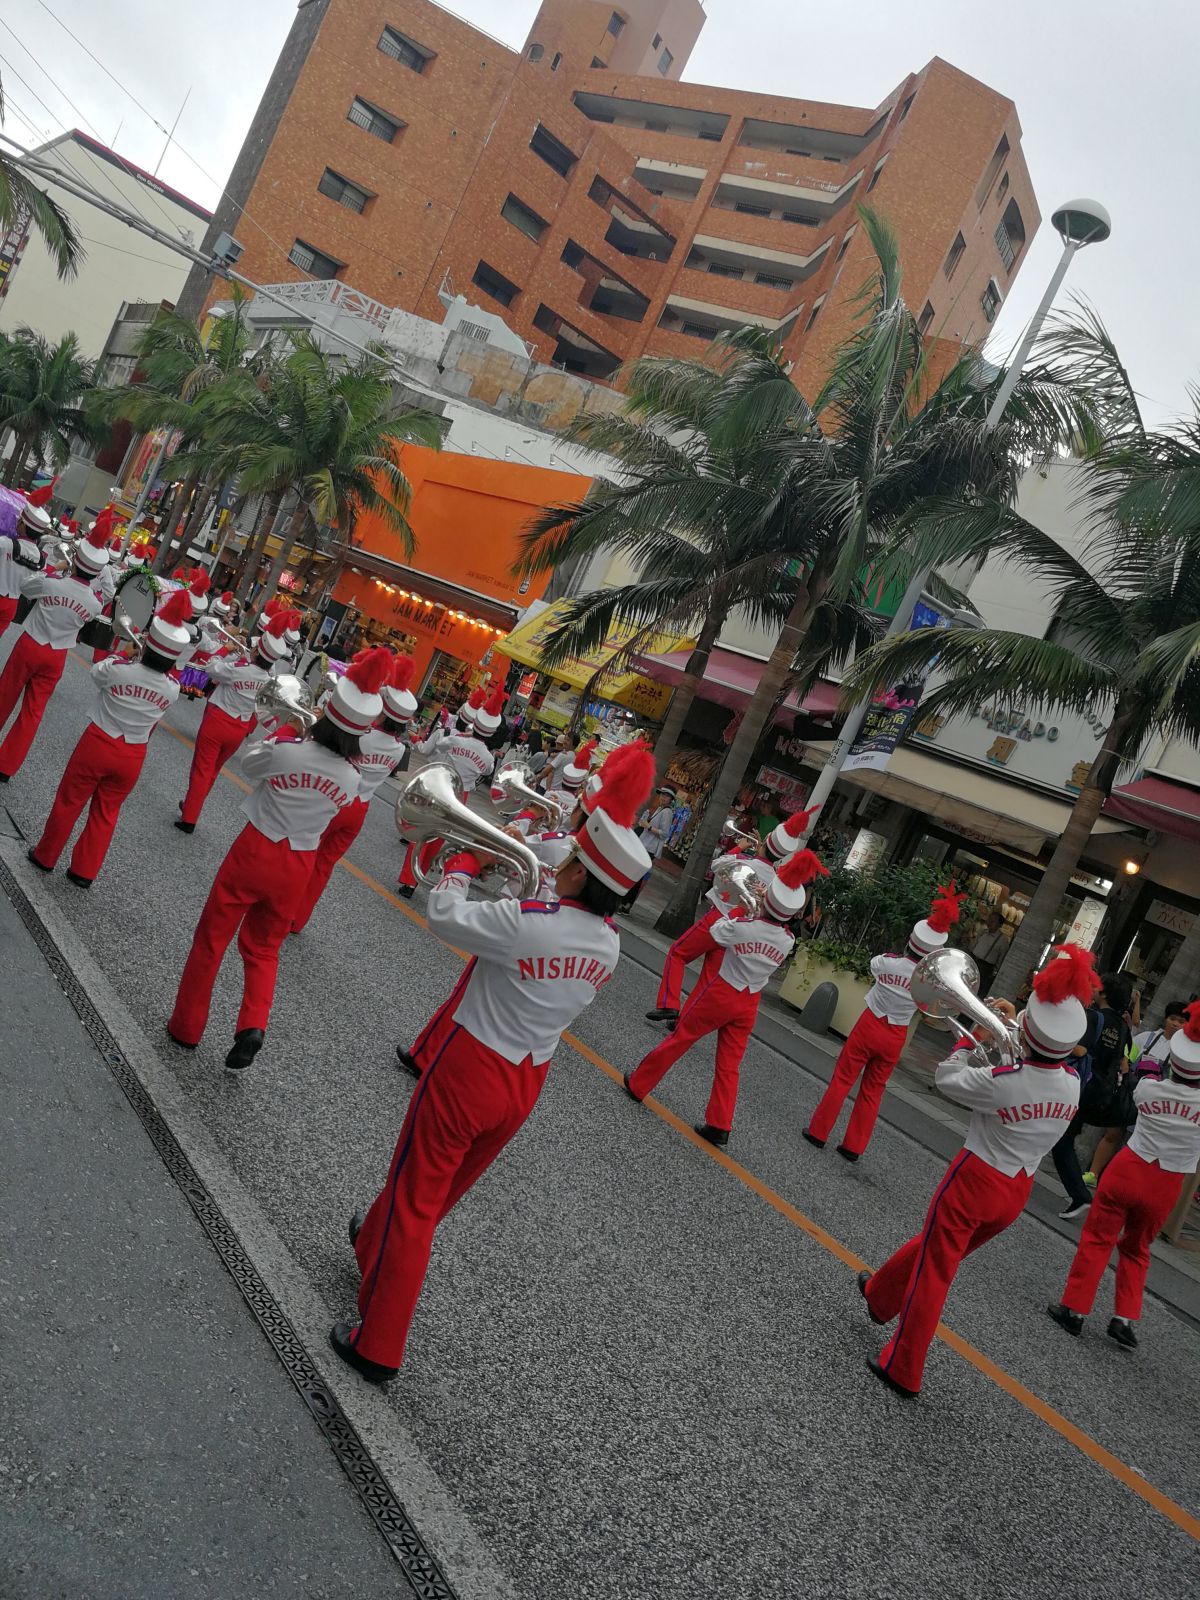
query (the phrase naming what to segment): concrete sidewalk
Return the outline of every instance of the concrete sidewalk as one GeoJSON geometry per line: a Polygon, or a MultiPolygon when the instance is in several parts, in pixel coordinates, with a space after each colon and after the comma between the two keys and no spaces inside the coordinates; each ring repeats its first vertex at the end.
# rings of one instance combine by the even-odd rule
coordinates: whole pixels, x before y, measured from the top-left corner
{"type": "Polygon", "coordinates": [[[5,997],[0,1016],[0,1478],[0,1595],[12,1600],[137,1600],[142,1596],[329,1600],[349,1594],[381,1600],[413,1592],[183,1197],[9,900],[0,895],[0,945],[5,997]]]}

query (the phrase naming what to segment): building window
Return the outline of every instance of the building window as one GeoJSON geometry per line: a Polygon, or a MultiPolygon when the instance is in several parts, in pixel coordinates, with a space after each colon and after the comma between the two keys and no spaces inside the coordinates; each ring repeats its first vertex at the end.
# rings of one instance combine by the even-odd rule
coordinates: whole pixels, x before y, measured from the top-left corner
{"type": "Polygon", "coordinates": [[[289,253],[288,261],[316,279],[335,279],[344,264],[318,250],[300,239],[296,239],[289,253]]]}
{"type": "Polygon", "coordinates": [[[510,193],[501,210],[501,217],[536,242],[540,240],[549,224],[537,214],[510,193]]]}
{"type": "Polygon", "coordinates": [[[348,120],[384,142],[392,143],[396,135],[405,124],[383,113],[366,101],[357,98],[353,101],[348,114],[348,120]]]}
{"type": "Polygon", "coordinates": [[[331,169],[327,168],[319,182],[318,187],[319,192],[346,208],[361,214],[372,194],[342,177],[331,169]]]}
{"type": "Polygon", "coordinates": [[[1010,273],[1026,241],[1026,236],[1022,216],[1015,200],[1009,202],[995,231],[995,239],[1000,256],[1006,270],[1010,273]]]}
{"type": "Polygon", "coordinates": [[[626,19],[617,12],[615,10],[611,15],[607,29],[608,33],[615,39],[620,35],[626,24],[626,19]]]}
{"type": "Polygon", "coordinates": [[[960,231],[955,237],[944,264],[944,274],[947,279],[952,278],[962,256],[965,252],[966,246],[964,235],[960,231]]]}
{"type": "Polygon", "coordinates": [[[901,107],[898,122],[903,122],[907,117],[915,99],[915,91],[906,98],[901,107]]]}
{"type": "Polygon", "coordinates": [[[733,209],[739,213],[752,216],[767,217],[771,216],[771,206],[746,202],[736,202],[733,209]]]}
{"type": "Polygon", "coordinates": [[[981,306],[986,320],[989,324],[994,322],[1002,303],[1002,297],[994,280],[989,280],[981,299],[981,306]]]}
{"type": "MultiPolygon", "coordinates": [[[[717,261],[709,261],[704,268],[710,274],[732,279],[742,280],[744,276],[744,267],[717,261]]],[[[688,263],[699,266],[700,262],[688,263]]]]}
{"type": "Polygon", "coordinates": [[[539,122],[530,141],[530,147],[543,161],[564,178],[568,176],[578,158],[539,122]]]}
{"type": "Polygon", "coordinates": [[[544,55],[544,46],[539,43],[535,43],[530,46],[528,54],[528,59],[532,62],[537,62],[543,59],[544,55]]]}
{"type": "Polygon", "coordinates": [[[836,263],[840,263],[844,258],[851,244],[854,230],[852,230],[845,235],[842,241],[836,256],[836,263]]]}
{"type": "Polygon", "coordinates": [[[1003,200],[1009,188],[1009,175],[1005,172],[998,186],[996,195],[997,203],[1003,200]]]}
{"type": "Polygon", "coordinates": [[[678,331],[686,335],[710,340],[714,338],[717,330],[710,326],[692,321],[684,320],[680,323],[678,331]]]}
{"type": "Polygon", "coordinates": [[[710,129],[706,129],[702,128],[699,133],[699,138],[711,142],[720,142],[723,136],[720,132],[710,129]]]}
{"type": "Polygon", "coordinates": [[[886,162],[886,157],[877,164],[867,185],[865,192],[869,193],[874,190],[880,178],[886,162]]]}
{"type": "Polygon", "coordinates": [[[764,272],[756,272],[754,280],[756,284],[782,290],[790,290],[795,286],[795,282],[791,277],[764,272]]]}
{"type": "Polygon", "coordinates": [[[591,69],[598,69],[607,67],[607,63],[599,57],[594,57],[590,63],[591,69]]]}
{"type": "Polygon", "coordinates": [[[414,41],[390,27],[385,27],[377,48],[383,53],[402,63],[417,73],[422,73],[435,53],[418,44],[414,41]]]}
{"type": "Polygon", "coordinates": [[[647,118],[644,123],[645,130],[662,133],[666,133],[670,131],[670,124],[665,121],[647,118]]]}
{"type": "Polygon", "coordinates": [[[578,269],[586,257],[586,253],[580,245],[573,240],[568,240],[560,255],[560,261],[572,269],[578,269]]]}
{"type": "Polygon", "coordinates": [[[560,65],[562,60],[562,56],[561,52],[556,52],[551,62],[551,72],[556,71],[560,65]]]}
{"type": "Polygon", "coordinates": [[[533,318],[533,325],[538,331],[557,336],[562,324],[562,318],[544,303],[540,303],[533,318]]]}
{"type": "Polygon", "coordinates": [[[935,313],[932,305],[928,300],[924,306],[917,323],[918,333],[922,335],[926,334],[932,323],[935,313]]]}
{"type": "Polygon", "coordinates": [[[805,327],[806,332],[811,329],[818,317],[824,303],[825,296],[821,296],[814,304],[805,327]]]}
{"type": "Polygon", "coordinates": [[[483,260],[479,260],[472,278],[473,284],[494,300],[506,307],[510,306],[520,291],[518,287],[483,260]]]}
{"type": "Polygon", "coordinates": [[[660,75],[666,76],[668,74],[673,62],[673,53],[668,49],[663,49],[658,61],[657,67],[660,75]]]}
{"type": "Polygon", "coordinates": [[[818,219],[810,214],[784,211],[782,215],[782,220],[793,224],[808,226],[817,226],[818,219]]]}

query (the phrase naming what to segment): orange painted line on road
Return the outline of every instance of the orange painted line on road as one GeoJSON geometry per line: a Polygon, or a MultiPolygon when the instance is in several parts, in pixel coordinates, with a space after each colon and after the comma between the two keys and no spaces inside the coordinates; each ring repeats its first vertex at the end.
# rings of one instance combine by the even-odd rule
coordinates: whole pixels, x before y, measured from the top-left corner
{"type": "MultiPolygon", "coordinates": [[[[1093,1462],[1196,1541],[1200,1543],[1200,1520],[1174,1501],[953,1330],[939,1322],[937,1336],[979,1372],[1093,1462]]],[[[868,1264],[747,1169],[697,1135],[691,1127],[662,1104],[649,1097],[642,1103],[703,1155],[724,1168],[746,1188],[847,1267],[862,1271],[868,1264]]],[[[386,887],[343,857],[339,865],[379,896],[400,909],[409,920],[428,932],[427,920],[386,887]]],[[[565,1042],[583,1058],[619,1085],[623,1079],[618,1069],[570,1032],[562,1034],[565,1042]]],[[[250,787],[239,776],[223,769],[221,774],[247,792],[250,787]]],[[[194,742],[177,729],[163,724],[168,733],[190,747],[194,742]]],[[[465,961],[465,953],[451,946],[445,946],[465,961]]]]}

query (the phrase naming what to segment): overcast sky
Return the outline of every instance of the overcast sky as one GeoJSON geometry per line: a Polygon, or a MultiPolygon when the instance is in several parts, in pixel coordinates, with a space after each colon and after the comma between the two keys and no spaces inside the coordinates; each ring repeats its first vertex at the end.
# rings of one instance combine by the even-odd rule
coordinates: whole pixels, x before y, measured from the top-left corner
{"type": "MultiPolygon", "coordinates": [[[[1125,0],[1019,0],[987,7],[958,0],[868,0],[817,7],[786,0],[708,0],[709,19],[684,79],[871,107],[935,53],[1015,99],[1023,128],[1025,153],[1045,220],[994,331],[996,354],[1012,349],[1052,270],[1060,247],[1047,218],[1059,201],[1083,194],[1101,200],[1113,215],[1113,238],[1077,259],[1067,286],[1093,300],[1117,341],[1154,422],[1166,421],[1187,407],[1186,385],[1200,377],[1200,323],[1192,308],[1200,227],[1171,198],[1192,191],[1200,115],[1194,75],[1200,55],[1200,7],[1191,0],[1153,0],[1131,10],[1125,0]]],[[[0,6],[0,64],[8,105],[6,133],[31,140],[78,125],[150,170],[158,164],[165,141],[153,121],[169,127],[190,87],[191,95],[159,176],[211,207],[228,172],[296,9],[291,0],[24,0],[0,6]],[[59,26],[59,17],[135,97],[122,92],[59,26]]],[[[524,41],[538,0],[458,0],[449,8],[515,47],[524,41]]]]}

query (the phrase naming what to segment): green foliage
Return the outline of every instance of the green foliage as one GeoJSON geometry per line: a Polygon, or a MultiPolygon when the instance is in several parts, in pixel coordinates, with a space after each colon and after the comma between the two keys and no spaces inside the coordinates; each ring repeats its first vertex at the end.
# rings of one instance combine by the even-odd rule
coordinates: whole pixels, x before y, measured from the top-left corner
{"type": "Polygon", "coordinates": [[[69,333],[53,344],[29,327],[19,327],[11,337],[0,339],[0,433],[10,428],[15,436],[8,477],[13,482],[24,466],[31,452],[59,468],[67,461],[74,432],[94,440],[99,433],[85,406],[94,381],[94,365],[82,356],[76,334],[69,333]]]}
{"type": "MultiPolygon", "coordinates": [[[[905,864],[883,863],[869,874],[849,869],[842,862],[832,867],[828,879],[819,879],[814,894],[823,914],[817,936],[810,944],[813,955],[860,977],[867,978],[870,959],[876,954],[904,951],[912,926],[926,915],[938,886],[946,880],[943,870],[921,860],[905,864]]],[[[969,927],[979,914],[979,906],[970,899],[963,901],[958,928],[969,927]]],[[[951,931],[950,944],[956,943],[956,930],[951,931]]]]}
{"type": "MultiPolygon", "coordinates": [[[[62,279],[73,278],[86,254],[72,218],[25,173],[12,155],[0,151],[0,232],[29,225],[40,235],[54,262],[57,275],[62,279]]],[[[0,123],[3,123],[3,91],[0,87],[0,123]]]]}

